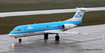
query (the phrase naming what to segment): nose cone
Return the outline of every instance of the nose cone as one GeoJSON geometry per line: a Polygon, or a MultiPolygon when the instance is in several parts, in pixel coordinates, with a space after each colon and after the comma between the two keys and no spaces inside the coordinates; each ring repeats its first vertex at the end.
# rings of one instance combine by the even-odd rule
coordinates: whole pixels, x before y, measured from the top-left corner
{"type": "Polygon", "coordinates": [[[19,37],[24,35],[24,31],[25,32],[23,27],[25,27],[23,24],[22,26],[18,26],[13,29],[9,34],[9,36],[14,37],[19,37]]]}
{"type": "Polygon", "coordinates": [[[15,31],[11,31],[9,34],[10,37],[23,37],[24,33],[19,33],[15,31]]]}
{"type": "Polygon", "coordinates": [[[14,37],[14,32],[12,30],[9,34],[10,37],[14,37]]]}
{"type": "Polygon", "coordinates": [[[13,34],[13,31],[12,31],[8,34],[13,34]]]}
{"type": "Polygon", "coordinates": [[[14,37],[14,34],[9,34],[10,37],[14,37]]]}

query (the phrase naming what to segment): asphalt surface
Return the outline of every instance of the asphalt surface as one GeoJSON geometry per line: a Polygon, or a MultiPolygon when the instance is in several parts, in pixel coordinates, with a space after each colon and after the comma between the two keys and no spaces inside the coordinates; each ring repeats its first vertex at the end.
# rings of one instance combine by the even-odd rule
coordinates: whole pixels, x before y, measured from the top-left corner
{"type": "Polygon", "coordinates": [[[105,24],[101,24],[103,25],[97,25],[89,26],[79,27],[72,29],[68,30],[71,31],[75,31],[79,32],[90,33],[90,35],[86,35],[82,34],[81,35],[71,34],[59,34],[60,36],[60,41],[55,41],[55,35],[50,34],[49,38],[48,40],[44,40],[43,37],[43,35],[36,36],[32,36],[23,38],[23,40],[20,44],[18,41],[18,39],[15,39],[8,36],[10,35],[0,35],[0,53],[105,53],[105,45],[104,36],[103,34],[105,33],[105,24]],[[102,37],[103,36],[103,39],[102,37]]]}

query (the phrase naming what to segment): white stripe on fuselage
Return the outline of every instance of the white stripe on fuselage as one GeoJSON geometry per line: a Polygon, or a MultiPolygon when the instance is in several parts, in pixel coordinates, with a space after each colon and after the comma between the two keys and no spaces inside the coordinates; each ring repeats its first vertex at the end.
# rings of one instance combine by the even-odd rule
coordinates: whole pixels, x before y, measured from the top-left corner
{"type": "Polygon", "coordinates": [[[32,36],[44,34],[44,31],[37,31],[39,32],[34,32],[22,33],[13,34],[9,34],[10,37],[21,37],[32,36]]]}
{"type": "MultiPolygon", "coordinates": [[[[8,35],[11,37],[21,37],[32,36],[41,35],[45,34],[45,31],[36,31],[38,32],[33,32],[23,33],[11,34],[8,35]]],[[[62,31],[62,29],[57,29],[55,30],[46,30],[49,31],[62,31]]]]}

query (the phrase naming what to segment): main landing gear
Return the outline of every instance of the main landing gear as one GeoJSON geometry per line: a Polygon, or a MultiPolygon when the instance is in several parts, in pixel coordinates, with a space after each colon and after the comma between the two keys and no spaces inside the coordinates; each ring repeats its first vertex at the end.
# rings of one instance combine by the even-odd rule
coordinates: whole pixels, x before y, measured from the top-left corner
{"type": "MultiPolygon", "coordinates": [[[[58,33],[57,35],[56,33],[55,40],[55,41],[59,41],[59,37],[60,38],[58,33]]],[[[44,34],[44,39],[47,40],[48,40],[48,34],[44,34]]],[[[20,37],[19,40],[20,44],[22,41],[22,39],[20,37]]],[[[16,37],[15,37],[16,39],[18,38],[16,37]]]]}
{"type": "MultiPolygon", "coordinates": [[[[58,33],[57,35],[56,33],[55,40],[55,41],[59,41],[59,37],[60,38],[58,33]]],[[[47,40],[48,38],[48,34],[44,34],[44,39],[47,40]]]]}
{"type": "Polygon", "coordinates": [[[58,33],[57,35],[56,33],[55,40],[55,41],[59,41],[59,37],[60,38],[58,33]]]}
{"type": "Polygon", "coordinates": [[[44,34],[44,39],[47,40],[48,38],[48,34],[44,34]]]}

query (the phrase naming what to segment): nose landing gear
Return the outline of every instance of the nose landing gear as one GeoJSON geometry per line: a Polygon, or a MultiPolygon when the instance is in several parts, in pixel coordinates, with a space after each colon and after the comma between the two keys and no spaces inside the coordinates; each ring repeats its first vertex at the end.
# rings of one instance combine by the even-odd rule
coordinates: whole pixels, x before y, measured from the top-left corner
{"type": "Polygon", "coordinates": [[[19,42],[22,42],[22,39],[18,37],[15,37],[15,39],[19,39],[19,42]]]}
{"type": "Polygon", "coordinates": [[[22,39],[19,39],[19,42],[22,42],[22,39]]]}

